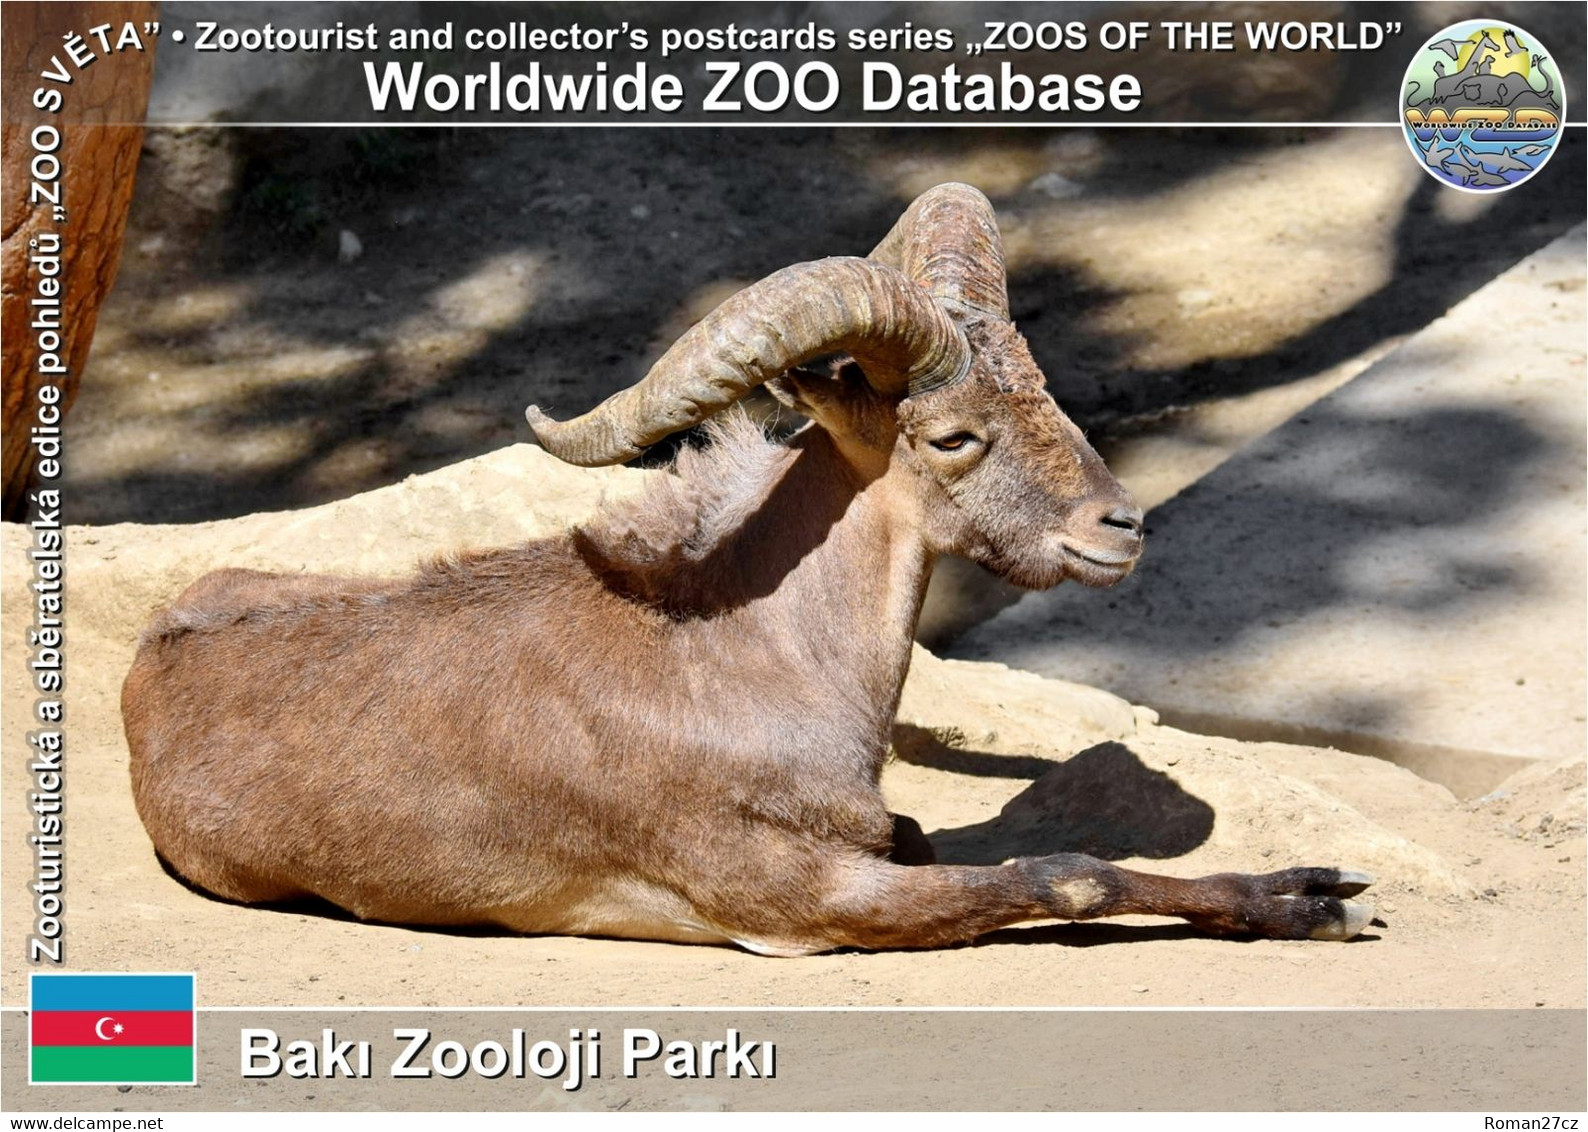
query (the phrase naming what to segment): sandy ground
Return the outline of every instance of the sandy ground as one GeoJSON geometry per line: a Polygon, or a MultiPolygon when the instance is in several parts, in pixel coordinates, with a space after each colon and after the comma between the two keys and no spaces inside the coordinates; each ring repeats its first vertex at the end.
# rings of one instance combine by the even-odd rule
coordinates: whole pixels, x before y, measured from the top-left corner
{"type": "MultiPolygon", "coordinates": [[[[197,969],[204,1004],[776,1004],[1581,1006],[1584,1001],[1582,762],[1538,770],[1471,804],[1386,763],[1349,754],[1181,736],[1111,698],[987,667],[919,665],[896,759],[883,779],[890,800],[965,862],[1054,849],[1098,825],[1148,830],[1146,843],[1111,846],[1119,860],[1178,874],[1322,862],[1376,870],[1380,926],[1351,945],[1212,941],[1165,922],[1047,925],[1000,932],[973,946],[925,954],[841,954],[778,962],[729,950],[646,943],[417,931],[321,914],[228,906],[187,890],[160,869],[131,805],[116,700],[138,629],[183,583],[219,564],[395,571],[435,548],[506,541],[578,515],[616,472],[563,483],[520,448],[457,465],[522,438],[521,407],[530,400],[573,410],[632,380],[676,332],[735,286],[799,259],[867,250],[914,192],[945,178],[981,183],[997,200],[1009,243],[1013,307],[1063,402],[1112,448],[1146,435],[1136,471],[1161,499],[1582,217],[1582,136],[1572,133],[1535,191],[1490,199],[1436,193],[1391,131],[1202,132],[691,133],[537,132],[535,141],[456,135],[154,133],[149,140],[126,257],[70,427],[69,511],[72,552],[69,961],[75,969],[197,969]],[[1161,805],[1191,798],[1213,822],[1161,834],[1161,805]],[[1112,790],[1121,773],[1171,792],[1112,790]],[[361,254],[339,261],[340,232],[356,233],[361,254]],[[391,491],[346,498],[439,467],[391,491]]],[[[4,862],[5,1003],[19,1002],[27,857],[9,849],[4,862]]],[[[25,702],[21,578],[6,576],[5,696],[10,721],[25,702]]],[[[975,582],[945,600],[957,607],[1002,600],[975,582]]],[[[25,791],[21,759],[4,766],[6,797],[25,791]]],[[[20,562],[22,532],[6,528],[5,561],[20,562]]]]}
{"type": "MultiPolygon", "coordinates": [[[[91,365],[68,424],[73,521],[186,522],[323,503],[525,439],[524,404],[572,413],[638,378],[675,336],[734,289],[797,260],[868,250],[918,191],[947,179],[969,180],[994,197],[1005,238],[1013,310],[1056,394],[1146,506],[1161,502],[1370,363],[1416,329],[1582,218],[1583,151],[1574,132],[1529,192],[1489,197],[1438,190],[1392,130],[562,131],[450,132],[155,130],[148,135],[120,280],[102,313],[91,365]],[[343,261],[343,232],[360,251],[343,261]]],[[[921,640],[941,646],[1018,596],[977,569],[951,561],[940,567],[921,624],[921,640]]]]}
{"type": "Polygon", "coordinates": [[[635,380],[681,331],[733,290],[795,261],[868,251],[917,192],[948,179],[971,181],[993,197],[1006,243],[1012,310],[1063,407],[1123,460],[1127,441],[1159,443],[1130,469],[1149,503],[1162,499],[1582,218],[1583,151],[1575,132],[1528,191],[1489,197],[1443,191],[1416,167],[1394,130],[608,131],[151,131],[146,147],[121,275],[101,318],[91,365],[68,423],[73,522],[187,522],[324,503],[527,439],[521,411],[529,402],[570,413],[635,380]],[[341,233],[356,237],[359,255],[342,262],[341,233]]]}
{"type": "MultiPolygon", "coordinates": [[[[1173,923],[1139,920],[1004,930],[973,946],[931,953],[843,954],[775,961],[728,949],[651,943],[429,931],[360,923],[315,908],[261,909],[224,904],[190,890],[161,870],[133,809],[116,703],[137,630],[151,610],[212,564],[393,573],[442,546],[495,543],[540,533],[582,513],[602,494],[629,491],[644,472],[570,470],[525,445],[314,510],[168,528],[126,525],[74,530],[69,772],[69,960],[74,969],[196,969],[205,1005],[711,1005],[1126,1005],[1579,1006],[1584,1002],[1583,762],[1534,768],[1488,798],[1469,804],[1387,762],[1338,752],[1185,735],[1106,693],[985,664],[944,662],[918,651],[883,787],[893,809],[918,817],[947,861],[991,864],[1013,855],[1076,849],[1179,876],[1310,863],[1365,869],[1376,876],[1377,925],[1352,944],[1214,941],[1173,923]]],[[[13,852],[4,859],[6,985],[19,989],[28,858],[13,852]]],[[[6,579],[6,702],[24,702],[20,578],[6,579]]],[[[7,797],[26,790],[25,763],[13,758],[4,769],[7,797]]],[[[23,553],[23,531],[8,525],[3,550],[13,561],[23,553]]]]}

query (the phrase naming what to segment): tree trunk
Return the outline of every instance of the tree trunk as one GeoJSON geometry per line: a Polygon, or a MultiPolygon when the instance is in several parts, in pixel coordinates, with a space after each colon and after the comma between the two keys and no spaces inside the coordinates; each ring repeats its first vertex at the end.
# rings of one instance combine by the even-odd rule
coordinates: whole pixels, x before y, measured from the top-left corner
{"type": "Polygon", "coordinates": [[[41,385],[56,384],[63,413],[75,396],[89,352],[99,309],[116,276],[140,149],[152,75],[154,39],[143,26],[156,17],[156,3],[7,3],[0,28],[3,39],[3,89],[5,116],[0,136],[5,192],[0,208],[0,277],[6,333],[3,348],[3,511],[6,520],[26,519],[27,493],[38,457],[31,438],[41,385]],[[29,259],[30,241],[49,232],[60,235],[60,358],[67,368],[65,375],[42,374],[36,371],[39,329],[33,327],[38,278],[29,259]],[[60,220],[52,202],[33,199],[35,149],[30,140],[34,127],[50,125],[59,130],[60,204],[67,216],[60,220]],[[126,21],[135,25],[146,49],[105,50],[89,29],[105,24],[112,48],[126,21]],[[66,52],[66,37],[75,32],[97,58],[80,69],[66,52]],[[65,104],[53,114],[34,107],[35,89],[61,91],[65,104]],[[53,67],[52,56],[71,74],[71,84],[49,82],[40,73],[53,67]]]}

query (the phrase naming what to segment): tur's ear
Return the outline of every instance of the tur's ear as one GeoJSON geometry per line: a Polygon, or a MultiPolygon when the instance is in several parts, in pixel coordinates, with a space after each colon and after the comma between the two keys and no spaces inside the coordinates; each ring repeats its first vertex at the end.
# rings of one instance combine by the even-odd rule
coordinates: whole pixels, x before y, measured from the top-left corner
{"type": "Polygon", "coordinates": [[[835,359],[825,371],[803,368],[792,369],[766,385],[775,398],[784,405],[813,419],[831,430],[836,427],[848,431],[842,423],[850,420],[868,404],[879,399],[859,365],[849,358],[835,359]]]}
{"type": "MultiPolygon", "coordinates": [[[[767,382],[764,387],[781,405],[800,413],[808,415],[811,402],[807,400],[807,390],[815,387],[816,383],[827,380],[827,376],[809,369],[794,368],[767,382]]],[[[817,400],[817,394],[810,393],[810,399],[817,400]]]]}
{"type": "Polygon", "coordinates": [[[899,397],[879,393],[860,365],[846,357],[836,358],[826,373],[808,369],[789,370],[767,386],[780,403],[812,420],[816,425],[833,436],[857,441],[866,446],[886,450],[892,446],[896,432],[894,415],[899,397]]]}

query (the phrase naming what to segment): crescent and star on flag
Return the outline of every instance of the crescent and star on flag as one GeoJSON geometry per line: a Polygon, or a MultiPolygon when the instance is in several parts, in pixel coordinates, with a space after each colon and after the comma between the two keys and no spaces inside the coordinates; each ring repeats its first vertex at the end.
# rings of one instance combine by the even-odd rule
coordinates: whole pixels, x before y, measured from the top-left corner
{"type": "Polygon", "coordinates": [[[95,1026],[95,1033],[102,1041],[110,1041],[124,1032],[124,1026],[111,1016],[104,1016],[99,1019],[95,1026]],[[106,1034],[105,1029],[106,1023],[112,1023],[111,1029],[112,1033],[106,1034]]]}

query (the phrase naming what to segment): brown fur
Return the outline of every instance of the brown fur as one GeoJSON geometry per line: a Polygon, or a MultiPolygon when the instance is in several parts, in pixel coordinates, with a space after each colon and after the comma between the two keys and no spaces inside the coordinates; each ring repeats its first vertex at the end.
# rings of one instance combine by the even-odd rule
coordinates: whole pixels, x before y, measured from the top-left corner
{"type": "Polygon", "coordinates": [[[515,547],[441,558],[400,582],[223,570],[196,581],[144,634],[121,696],[136,803],[157,850],[186,879],[229,900],[265,902],[317,895],[364,918],[429,925],[496,924],[515,930],[737,943],[767,954],[801,954],[839,946],[941,946],[1022,919],[1157,910],[1186,915],[1214,930],[1302,936],[1342,919],[1328,887],[1275,904],[1261,877],[1172,882],[1065,855],[985,868],[936,866],[918,826],[887,813],[878,786],[922,596],[935,556],[961,552],[1024,584],[1111,583],[1129,571],[1140,545],[1139,513],[1048,395],[1020,337],[1006,324],[985,320],[966,327],[978,361],[965,381],[909,399],[880,395],[852,364],[829,374],[787,373],[774,390],[814,422],[784,444],[771,444],[747,421],[731,416],[638,500],[610,508],[572,532],[515,547]]]}

